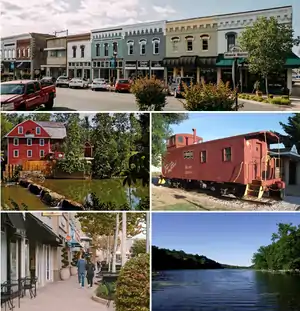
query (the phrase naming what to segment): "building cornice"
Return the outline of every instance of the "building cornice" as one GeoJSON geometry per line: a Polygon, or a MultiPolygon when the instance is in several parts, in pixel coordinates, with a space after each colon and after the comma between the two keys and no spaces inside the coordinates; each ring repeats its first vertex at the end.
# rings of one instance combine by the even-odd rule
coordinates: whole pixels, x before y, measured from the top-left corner
{"type": "Polygon", "coordinates": [[[165,36],[166,20],[159,20],[161,21],[157,21],[142,23],[130,25],[124,25],[123,28],[123,35],[126,36],[139,35],[152,34],[156,34],[163,33],[165,36]]]}
{"type": "Polygon", "coordinates": [[[89,41],[91,36],[91,33],[83,33],[85,34],[81,34],[71,35],[67,37],[67,42],[80,41],[89,41]]]}
{"type": "Polygon", "coordinates": [[[181,22],[171,22],[166,24],[166,33],[168,34],[172,33],[173,34],[179,34],[184,32],[197,31],[205,32],[207,30],[215,30],[216,32],[218,24],[216,20],[210,20],[212,21],[198,19],[200,20],[193,20],[181,22]]]}

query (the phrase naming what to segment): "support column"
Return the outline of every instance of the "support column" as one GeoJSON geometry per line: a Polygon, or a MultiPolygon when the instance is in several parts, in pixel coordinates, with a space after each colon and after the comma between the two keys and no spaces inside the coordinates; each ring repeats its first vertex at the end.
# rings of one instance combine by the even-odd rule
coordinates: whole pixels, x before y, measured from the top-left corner
{"type": "Polygon", "coordinates": [[[240,84],[240,87],[239,92],[242,93],[243,91],[243,71],[241,66],[239,69],[240,82],[239,80],[240,84]]]}
{"type": "Polygon", "coordinates": [[[175,66],[173,69],[173,77],[175,80],[177,73],[177,69],[175,66]]]}
{"type": "Polygon", "coordinates": [[[74,71],[74,78],[77,78],[77,68],[75,68],[74,71]]]}
{"type": "Polygon", "coordinates": [[[164,69],[164,80],[167,85],[168,82],[168,71],[166,67],[164,69]]]}
{"type": "MultiPolygon", "coordinates": [[[[20,242],[20,246],[21,250],[20,251],[21,257],[18,259],[21,261],[20,268],[21,266],[21,270],[20,272],[21,278],[27,277],[26,276],[26,270],[25,261],[26,253],[25,240],[23,237],[20,242]]],[[[28,259],[29,261],[29,258],[28,259]]]]}
{"type": "Polygon", "coordinates": [[[200,83],[200,67],[197,67],[196,80],[197,83],[200,83]]]}
{"type": "Polygon", "coordinates": [[[217,69],[217,83],[218,85],[221,81],[222,77],[221,69],[219,66],[217,69]]]}
{"type": "Polygon", "coordinates": [[[290,69],[287,69],[287,88],[289,89],[289,93],[291,96],[292,90],[292,69],[288,68],[290,69]]]}
{"type": "Polygon", "coordinates": [[[181,71],[180,74],[182,78],[184,75],[184,68],[185,67],[181,66],[181,71]]]}
{"type": "Polygon", "coordinates": [[[117,80],[121,79],[120,78],[120,69],[117,69],[117,80]]]}
{"type": "Polygon", "coordinates": [[[101,71],[100,67],[98,70],[98,78],[102,77],[100,76],[101,72],[101,71]]]}

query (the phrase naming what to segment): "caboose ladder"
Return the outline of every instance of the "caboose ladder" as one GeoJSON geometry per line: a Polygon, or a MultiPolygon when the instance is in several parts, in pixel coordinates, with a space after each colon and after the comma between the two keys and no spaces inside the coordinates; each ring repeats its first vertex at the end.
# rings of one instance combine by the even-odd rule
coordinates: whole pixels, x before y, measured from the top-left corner
{"type": "Polygon", "coordinates": [[[247,196],[251,197],[255,197],[259,199],[261,199],[264,193],[264,189],[261,180],[253,180],[252,183],[248,183],[246,187],[245,194],[246,198],[247,196]]]}

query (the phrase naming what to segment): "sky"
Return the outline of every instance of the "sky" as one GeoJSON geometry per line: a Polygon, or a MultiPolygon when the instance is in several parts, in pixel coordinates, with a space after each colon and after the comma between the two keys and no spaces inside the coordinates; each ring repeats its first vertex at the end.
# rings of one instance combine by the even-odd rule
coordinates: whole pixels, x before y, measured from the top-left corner
{"type": "Polygon", "coordinates": [[[192,133],[192,129],[195,128],[198,136],[202,137],[205,141],[237,135],[246,133],[266,130],[270,130],[285,134],[280,125],[279,122],[287,123],[288,117],[293,115],[292,114],[279,112],[281,113],[237,113],[239,114],[231,113],[230,114],[224,113],[189,113],[189,119],[178,125],[174,125],[171,127],[174,134],[177,133],[192,133]]]}
{"type": "Polygon", "coordinates": [[[300,0],[264,0],[263,2],[259,0],[245,1],[233,0],[229,1],[217,0],[204,1],[194,0],[183,1],[179,0],[91,0],[20,0],[1,0],[1,36],[6,36],[29,32],[52,33],[56,31],[67,29],[72,34],[88,32],[92,29],[140,22],[144,22],[164,19],[168,20],[215,15],[289,5],[293,5],[295,35],[300,35],[300,20],[297,16],[296,12],[300,12],[300,0]]]}
{"type": "Polygon", "coordinates": [[[250,266],[253,253],[261,246],[270,244],[272,233],[277,232],[277,223],[292,223],[295,225],[300,225],[300,214],[298,213],[231,213],[200,213],[152,213],[152,244],[159,247],[178,250],[182,250],[188,253],[203,255],[220,263],[227,264],[245,266],[250,266]]]}

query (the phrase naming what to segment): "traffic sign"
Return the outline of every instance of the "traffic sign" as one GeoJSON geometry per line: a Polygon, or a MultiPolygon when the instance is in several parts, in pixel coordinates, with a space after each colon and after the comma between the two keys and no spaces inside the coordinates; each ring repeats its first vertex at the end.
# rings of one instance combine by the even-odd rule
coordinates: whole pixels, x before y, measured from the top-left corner
{"type": "Polygon", "coordinates": [[[68,241],[72,240],[71,239],[71,238],[68,234],[66,237],[67,242],[68,241]]]}
{"type": "Polygon", "coordinates": [[[224,57],[225,59],[240,58],[246,58],[250,55],[249,54],[248,52],[226,52],[225,54],[224,52],[224,57]]]}

